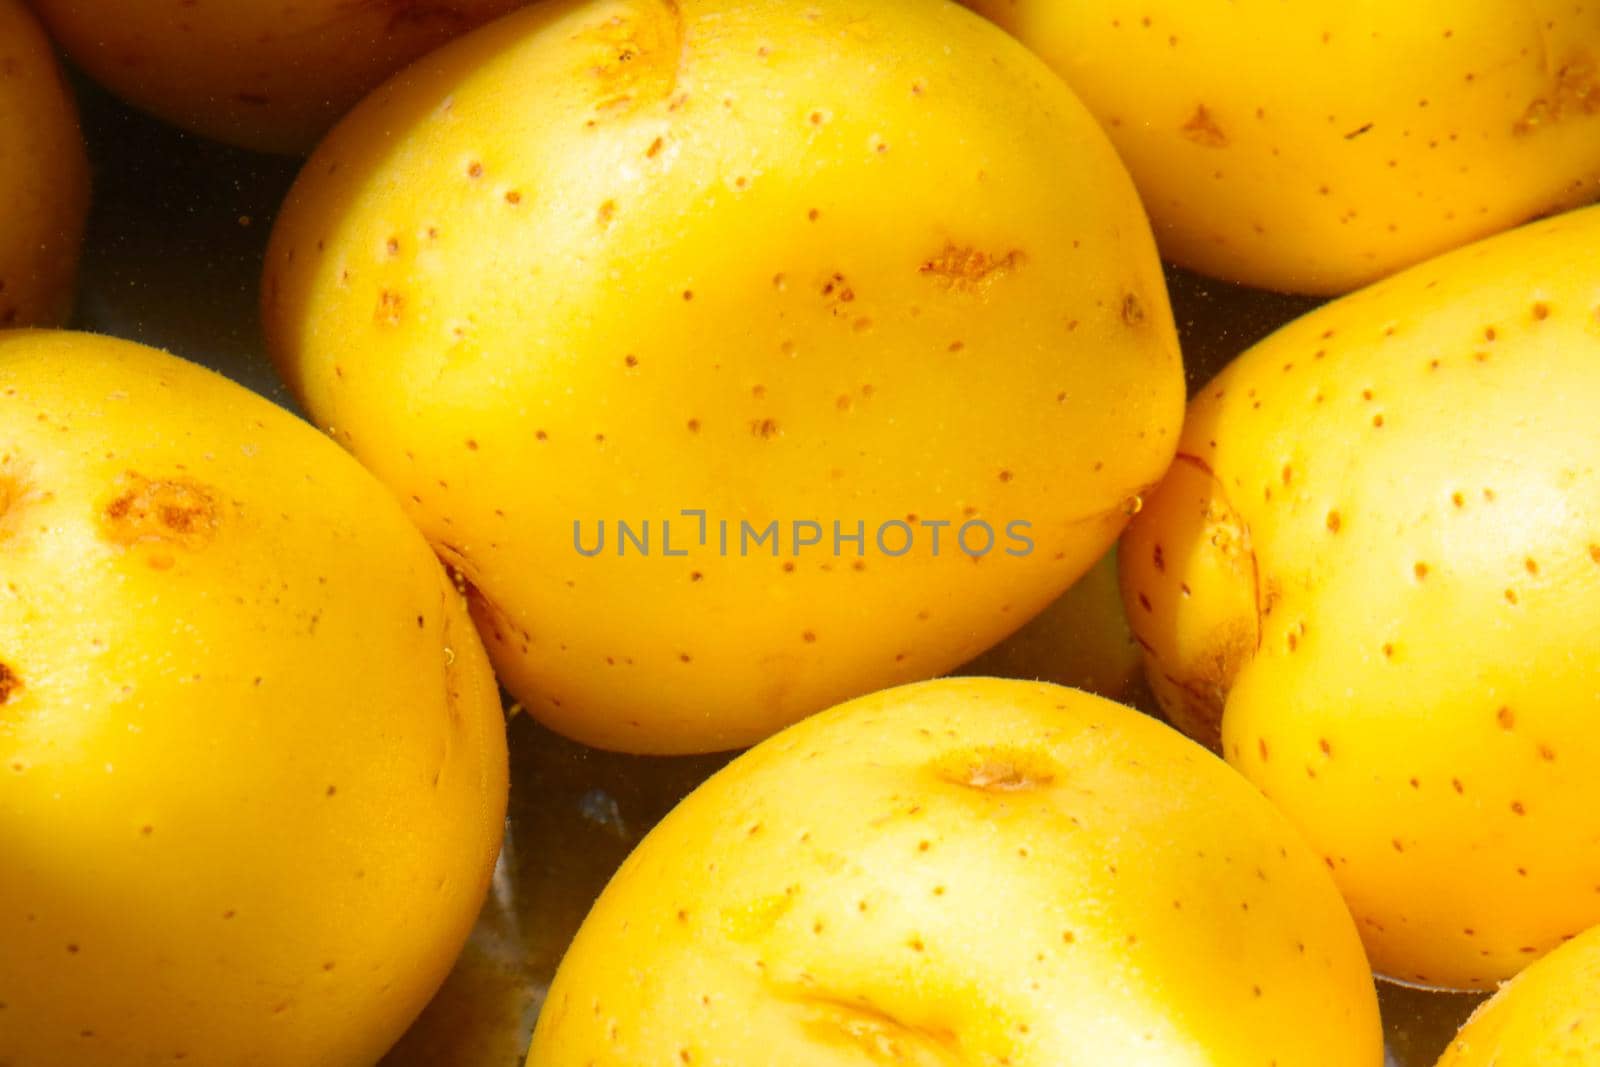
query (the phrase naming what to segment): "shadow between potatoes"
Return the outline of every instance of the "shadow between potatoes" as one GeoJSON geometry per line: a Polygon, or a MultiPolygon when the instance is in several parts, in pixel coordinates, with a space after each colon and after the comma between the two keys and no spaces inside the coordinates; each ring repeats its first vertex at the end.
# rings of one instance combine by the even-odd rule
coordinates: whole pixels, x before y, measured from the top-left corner
{"type": "Polygon", "coordinates": [[[300,159],[263,155],[210,142],[135,111],[80,76],[74,79],[91,165],[93,189],[73,328],[118,336],[164,349],[217,371],[294,411],[293,403],[267,358],[260,326],[258,293],[265,247],[275,215],[300,166],[300,159]]]}
{"type": "Polygon", "coordinates": [[[639,757],[594,750],[558,736],[523,714],[509,722],[512,788],[505,844],[490,895],[467,947],[441,992],[383,1063],[383,1067],[491,1067],[521,1064],[551,977],[572,938],[611,875],[647,832],[693,789],[737,754],[686,757],[639,757]]]}

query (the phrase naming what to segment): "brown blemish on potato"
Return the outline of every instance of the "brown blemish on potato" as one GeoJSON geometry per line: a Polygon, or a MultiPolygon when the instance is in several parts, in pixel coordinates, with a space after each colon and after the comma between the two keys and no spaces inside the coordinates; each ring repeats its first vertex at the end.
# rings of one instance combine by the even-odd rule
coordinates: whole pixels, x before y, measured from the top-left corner
{"type": "Polygon", "coordinates": [[[1204,474],[1207,484],[1193,486],[1197,504],[1204,509],[1194,533],[1196,549],[1212,556],[1239,584],[1239,610],[1215,617],[1208,631],[1180,657],[1160,655],[1155,649],[1169,647],[1169,638],[1154,629],[1162,620],[1153,614],[1135,613],[1129,619],[1154,671],[1160,672],[1156,687],[1167,717],[1182,732],[1220,752],[1222,720],[1227,697],[1241,668],[1260,650],[1264,617],[1271,612],[1275,596],[1271,581],[1264,583],[1246,525],[1229,502],[1220,482],[1203,458],[1180,452],[1172,469],[1184,477],[1204,474]]]}
{"type": "Polygon", "coordinates": [[[1239,671],[1256,653],[1259,633],[1252,620],[1237,619],[1215,629],[1210,635],[1204,651],[1183,664],[1178,672],[1163,672],[1163,677],[1177,689],[1180,699],[1178,705],[1164,707],[1168,717],[1179,730],[1214,751],[1221,752],[1221,727],[1227,698],[1239,671]]]}
{"type": "Polygon", "coordinates": [[[1059,777],[1060,769],[1053,759],[1042,753],[1008,747],[985,746],[946,754],[934,761],[933,772],[941,781],[985,793],[1011,793],[1035,791],[1050,787],[1059,777]]]}
{"type": "Polygon", "coordinates": [[[406,301],[402,295],[391,290],[385,289],[379,291],[378,299],[374,314],[374,320],[379,326],[396,327],[401,323],[406,301]]]}
{"type": "MultiPolygon", "coordinates": [[[[683,19],[676,0],[659,0],[656,14],[615,14],[573,38],[580,55],[580,72],[593,80],[594,110],[607,120],[632,115],[651,104],[670,100],[677,91],[681,63],[685,59],[683,19]]],[[[587,125],[592,129],[597,124],[592,119],[587,125]]],[[[673,110],[682,104],[672,100],[673,110]]]]}
{"type": "Polygon", "coordinates": [[[1210,148],[1223,148],[1229,144],[1229,139],[1204,104],[1199,104],[1191,116],[1180,128],[1180,134],[1191,142],[1210,148]]]}
{"type": "Polygon", "coordinates": [[[1512,133],[1518,136],[1525,136],[1569,118],[1600,113],[1600,79],[1592,59],[1581,55],[1558,69],[1549,91],[1529,104],[1526,110],[1513,124],[1512,133]]]}
{"type": "Polygon", "coordinates": [[[970,247],[948,242],[941,252],[927,260],[920,266],[919,273],[931,277],[953,291],[978,294],[986,292],[994,282],[1025,265],[1027,256],[1021,250],[1013,249],[1003,254],[995,255],[970,247]]]}
{"type": "Polygon", "coordinates": [[[141,543],[161,543],[195,551],[206,547],[214,538],[221,521],[221,509],[212,490],[198,482],[187,478],[155,480],[130,471],[121,478],[118,494],[104,509],[100,520],[101,537],[124,548],[141,543]]]}
{"type": "Polygon", "coordinates": [[[9,703],[18,692],[23,688],[21,680],[13,668],[8,664],[0,661],[0,706],[9,703]]]}
{"type": "Polygon", "coordinates": [[[1136,327],[1144,322],[1146,316],[1142,302],[1136,294],[1130,292],[1124,295],[1120,309],[1120,316],[1124,324],[1130,327],[1136,327]]]}

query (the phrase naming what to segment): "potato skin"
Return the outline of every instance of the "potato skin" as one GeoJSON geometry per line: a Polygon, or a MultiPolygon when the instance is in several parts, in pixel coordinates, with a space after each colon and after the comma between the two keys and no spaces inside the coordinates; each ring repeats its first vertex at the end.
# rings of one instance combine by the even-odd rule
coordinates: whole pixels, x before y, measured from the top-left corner
{"type": "Polygon", "coordinates": [[[1600,5],[1559,0],[1463,0],[1449,4],[1367,3],[1339,6],[1240,0],[1223,5],[1172,0],[1063,3],[1058,0],[965,0],[1031,45],[1065,77],[1107,128],[1140,187],[1165,257],[1194,269],[1246,285],[1308,293],[1341,294],[1478,238],[1600,197],[1600,5]]]}
{"type": "Polygon", "coordinates": [[[72,307],[79,255],[89,200],[88,166],[74,101],[43,30],[19,0],[0,0],[0,212],[0,328],[58,325],[66,320],[72,307]]]}
{"type": "MultiPolygon", "coordinates": [[[[598,0],[533,6],[410,68],[342,124],[309,162],[274,232],[264,283],[264,315],[275,360],[312,415],[393,487],[421,527],[480,594],[474,609],[503,682],[548,725],[598,747],[664,753],[738,748],[850,695],[951,669],[1012,631],[1092,565],[1125,524],[1129,501],[1166,469],[1181,417],[1183,379],[1163,279],[1137,198],[1107,142],[1056,76],[990,25],[949,3],[598,0]],[[720,552],[716,521],[865,526],[871,539],[885,522],[951,522],[938,558],[924,529],[908,554],[720,552]],[[573,528],[674,517],[704,508],[711,536],[684,559],[650,555],[581,557],[573,528]],[[958,525],[1031,522],[1033,552],[971,560],[949,547],[958,525]]],[[[678,519],[675,552],[696,536],[695,520],[678,519]]]]}
{"type": "Polygon", "coordinates": [[[1596,1018],[1596,1005],[1600,1003],[1600,927],[1564,945],[1528,968],[1476,1011],[1437,1064],[1443,1067],[1600,1067],[1600,1022],[1596,1018]]]}
{"type": "Polygon", "coordinates": [[[148,348],[79,333],[0,332],[0,834],[6,845],[0,900],[0,1054],[12,1063],[123,1067],[186,1062],[254,1067],[369,1067],[401,1033],[443,979],[475,919],[498,850],[507,790],[506,748],[496,685],[458,593],[383,488],[311,428],[231,382],[148,348]]]}
{"type": "Polygon", "coordinates": [[[946,678],[867,696],[804,721],[742,756],[685,800],[640,844],[602,894],[556,975],[532,1041],[529,1067],[685,1062],[699,1064],[1011,1063],[1016,1067],[1315,1064],[1375,1067],[1383,1061],[1375,995],[1356,932],[1326,872],[1279,814],[1219,761],[1148,717],[1097,697],[1043,683],[946,678]]]}
{"type": "Polygon", "coordinates": [[[185,128],[228,143],[261,151],[296,154],[305,152],[346,111],[393,72],[454,37],[522,5],[528,0],[143,0],[32,0],[33,5],[73,60],[97,80],[134,105],[185,128]]]}
{"type": "Polygon", "coordinates": [[[1302,318],[1241,356],[1192,402],[1178,461],[1124,537],[1120,551],[1128,615],[1146,650],[1150,680],[1175,723],[1215,744],[1220,739],[1228,758],[1289,814],[1334,869],[1380,971],[1413,983],[1487,989],[1600,918],[1600,787],[1591,771],[1600,756],[1600,428],[1593,415],[1600,402],[1600,208],[1590,208],[1512,232],[1430,262],[1302,318]]]}

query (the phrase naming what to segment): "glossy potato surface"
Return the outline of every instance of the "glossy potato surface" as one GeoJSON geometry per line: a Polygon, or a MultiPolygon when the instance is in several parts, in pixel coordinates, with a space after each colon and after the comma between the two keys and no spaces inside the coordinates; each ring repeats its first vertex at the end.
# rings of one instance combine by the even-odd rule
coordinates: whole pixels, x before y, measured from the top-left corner
{"type": "Polygon", "coordinates": [[[370,1067],[402,1033],[445,977],[475,920],[500,843],[507,788],[506,745],[496,686],[459,594],[382,486],[307,425],[212,373],[144,347],[88,334],[0,331],[0,946],[0,1058],[18,1066],[112,1067],[183,1062],[251,1067],[370,1067]]]}
{"type": "Polygon", "coordinates": [[[1238,283],[1303,293],[1340,294],[1442,252],[1545,214],[1600,199],[1600,4],[1587,0],[1469,0],[1447,4],[1362,2],[1336,5],[1249,0],[1219,4],[1185,0],[1070,2],[1059,0],[968,0],[1051,61],[1106,127],[1139,185],[1165,256],[1183,265],[1238,283]]]}
{"type": "Polygon", "coordinates": [[[1219,761],[1157,722],[1100,698],[1043,683],[949,678],[874,694],[813,717],[753,749],[693,793],[639,845],[600,898],[557,973],[532,1043],[529,1067],[619,1067],[641,1063],[857,1065],[879,1063],[1040,1067],[1314,1064],[1378,1067],[1383,1058],[1373,987],[1355,930],[1325,869],[1278,813],[1219,761]]]}
{"type": "Polygon", "coordinates": [[[1437,259],[1299,319],[1238,358],[1192,401],[1177,461],[1119,546],[1126,606],[1156,693],[1175,724],[1213,745],[1292,817],[1336,872],[1379,970],[1406,982],[1486,990],[1600,919],[1600,784],[1592,773],[1600,751],[1600,421],[1600,207],[1526,227],[1437,259]]]}
{"type": "Polygon", "coordinates": [[[1181,414],[1182,375],[1163,279],[1136,195],[1108,143],[1064,85],[1013,40],[949,3],[592,0],[535,6],[479,31],[405,72],[352,115],[310,159],[275,230],[263,285],[266,325],[276,361],[312,416],[390,485],[438,549],[474,589],[474,611],[504,684],[542,721],[593,746],[660,754],[738,748],[845,697],[954,668],[1017,627],[1098,560],[1170,458],[1181,414]]]}

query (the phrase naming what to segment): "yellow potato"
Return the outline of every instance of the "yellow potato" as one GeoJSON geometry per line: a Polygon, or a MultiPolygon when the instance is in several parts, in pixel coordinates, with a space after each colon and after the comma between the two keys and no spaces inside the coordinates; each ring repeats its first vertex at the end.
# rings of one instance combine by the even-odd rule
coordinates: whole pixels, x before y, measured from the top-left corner
{"type": "Polygon", "coordinates": [[[1441,1059],[1437,1067],[1600,1067],[1600,936],[1598,928],[1561,947],[1525,971],[1476,1012],[1441,1059]]]}
{"type": "Polygon", "coordinates": [[[1132,185],[1090,117],[1046,67],[981,19],[947,3],[595,0],[534,6],[484,29],[408,70],[343,123],[310,160],[272,236],[263,309],[277,363],[313,416],[392,486],[436,547],[476,589],[474,611],[504,683],[544,722],[591,745],[660,753],[737,748],[849,695],[949,670],[989,646],[1053,599],[1109,547],[1137,495],[1165,470],[1181,419],[1182,375],[1164,282],[1132,185]],[[618,537],[650,523],[650,554],[618,537]]]}
{"type": "Polygon", "coordinates": [[[73,60],[97,80],[133,104],[180,126],[229,143],[263,151],[297,153],[306,151],[335,120],[394,71],[455,36],[524,4],[527,0],[191,0],[34,0],[33,5],[73,60]]]}
{"type": "Polygon", "coordinates": [[[443,979],[474,921],[498,849],[508,782],[504,733],[493,676],[458,593],[382,487],[313,430],[258,397],[201,369],[141,346],[78,333],[0,332],[0,842],[0,1059],[21,1067],[189,1063],[235,1067],[368,1067],[399,1036],[443,979]]]}
{"type": "Polygon", "coordinates": [[[1061,596],[1011,637],[960,669],[959,674],[1046,681],[1083,690],[1128,704],[1141,688],[1141,657],[1126,620],[1118,583],[1115,551],[1108,554],[1061,596]]]}
{"type": "Polygon", "coordinates": [[[965,0],[1031,45],[1066,78],[1108,130],[1139,185],[1165,255],[1186,266],[1249,285],[1311,293],[1342,293],[1442,252],[1550,212],[1600,197],[1600,4],[1550,0],[1458,0],[1452,3],[1310,4],[1255,0],[1206,5],[1185,0],[1106,0],[1090,4],[1052,0],[965,0]]]}
{"type": "Polygon", "coordinates": [[[1129,618],[1146,650],[1151,683],[1179,726],[1225,749],[1227,757],[1287,812],[1334,869],[1380,970],[1409,982],[1486,989],[1600,918],[1600,778],[1600,479],[1600,207],[1529,226],[1440,258],[1302,318],[1247,352],[1195,398],[1173,470],[1125,536],[1120,551],[1129,618]]]}
{"type": "Polygon", "coordinates": [[[43,31],[19,0],[0,0],[0,328],[59,324],[69,316],[89,197],[88,167],[73,98],[43,31]]]}
{"type": "Polygon", "coordinates": [[[631,1067],[636,1064],[1010,1064],[1016,1067],[1323,1065],[1377,1067],[1383,1057],[1374,990],[1354,927],[1327,873],[1279,814],[1216,759],[1149,718],[1108,701],[1044,683],[949,678],[864,697],[801,723],[740,758],[690,796],[640,844],[595,905],[552,983],[527,1059],[530,1067],[631,1067]]]}

